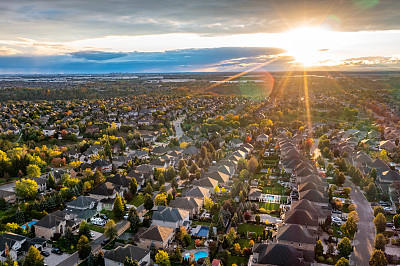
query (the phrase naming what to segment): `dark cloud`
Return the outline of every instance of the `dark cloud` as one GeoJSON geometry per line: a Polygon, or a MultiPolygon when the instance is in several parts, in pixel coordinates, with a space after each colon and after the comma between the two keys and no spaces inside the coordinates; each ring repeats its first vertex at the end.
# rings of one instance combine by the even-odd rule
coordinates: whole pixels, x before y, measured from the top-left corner
{"type": "Polygon", "coordinates": [[[109,60],[126,56],[128,54],[124,53],[115,53],[111,52],[95,51],[79,51],[81,52],[77,52],[71,53],[71,55],[77,58],[82,58],[91,61],[100,61],[109,60]]]}
{"type": "Polygon", "coordinates": [[[71,0],[21,0],[17,1],[1,1],[0,6],[0,35],[6,39],[18,37],[24,37],[49,41],[62,41],[110,35],[137,35],[188,32],[207,35],[224,34],[268,32],[279,32],[290,27],[296,27],[304,22],[314,24],[327,23],[334,26],[336,30],[349,31],[372,30],[387,30],[400,28],[400,0],[394,0],[268,0],[155,0],[142,1],[120,0],[99,0],[93,1],[71,0]]]}

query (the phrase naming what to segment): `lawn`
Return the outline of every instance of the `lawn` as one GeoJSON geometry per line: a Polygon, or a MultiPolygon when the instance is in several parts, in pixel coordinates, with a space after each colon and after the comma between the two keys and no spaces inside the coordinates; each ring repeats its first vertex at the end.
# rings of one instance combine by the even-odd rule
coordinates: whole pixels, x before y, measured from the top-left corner
{"type": "Polygon", "coordinates": [[[194,221],[192,221],[192,226],[199,225],[203,225],[210,226],[211,222],[198,221],[196,220],[194,221]]]}
{"type": "Polygon", "coordinates": [[[92,224],[88,224],[90,229],[90,230],[95,231],[100,233],[104,233],[105,229],[104,231],[104,227],[97,226],[92,224]]]}
{"type": "Polygon", "coordinates": [[[139,193],[140,194],[135,195],[133,198],[128,204],[133,205],[137,207],[138,207],[144,203],[144,199],[143,194],[139,193]]]}
{"type": "Polygon", "coordinates": [[[249,258],[247,257],[233,256],[229,256],[227,263],[228,266],[230,266],[234,264],[238,265],[239,266],[243,265],[247,265],[248,263],[249,258]]]}
{"type": "Polygon", "coordinates": [[[193,238],[189,246],[186,247],[186,250],[191,250],[196,248],[195,245],[195,241],[193,238]]]}
{"type": "Polygon", "coordinates": [[[263,208],[270,211],[275,210],[279,210],[280,208],[280,204],[278,203],[271,203],[265,202],[267,203],[261,202],[257,202],[260,208],[263,208]]]}
{"type": "Polygon", "coordinates": [[[247,239],[239,239],[234,243],[239,243],[239,244],[242,249],[245,248],[250,247],[249,242],[251,241],[247,239]]]}
{"type": "Polygon", "coordinates": [[[263,233],[264,227],[262,226],[250,224],[245,223],[238,226],[237,231],[237,232],[242,234],[247,235],[248,232],[254,232],[258,234],[256,235],[261,235],[263,233]]]}
{"type": "Polygon", "coordinates": [[[108,218],[113,220],[116,223],[120,221],[120,219],[118,219],[115,217],[113,212],[112,211],[104,210],[104,209],[99,213],[104,214],[108,217],[108,218]]]}

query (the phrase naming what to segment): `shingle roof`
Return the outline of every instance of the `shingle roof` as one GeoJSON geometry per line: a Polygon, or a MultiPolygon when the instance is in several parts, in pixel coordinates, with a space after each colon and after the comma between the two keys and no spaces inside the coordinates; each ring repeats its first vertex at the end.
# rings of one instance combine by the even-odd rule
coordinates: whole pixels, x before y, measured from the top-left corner
{"type": "Polygon", "coordinates": [[[183,221],[183,219],[189,215],[189,212],[181,209],[167,207],[165,206],[157,206],[157,210],[153,212],[152,220],[157,220],[169,222],[174,222],[183,221]]]}
{"type": "Polygon", "coordinates": [[[168,238],[173,231],[174,229],[168,227],[158,226],[151,226],[151,227],[141,234],[140,234],[139,238],[142,238],[157,241],[161,241],[163,242],[168,239],[168,238]]]}
{"type": "Polygon", "coordinates": [[[318,221],[317,217],[313,217],[307,210],[299,209],[295,209],[289,211],[285,213],[284,222],[290,224],[296,224],[312,226],[318,226],[318,221]]]}
{"type": "Polygon", "coordinates": [[[284,224],[286,225],[279,226],[278,229],[277,236],[277,240],[291,241],[300,243],[311,244],[315,244],[317,240],[316,239],[306,227],[298,224],[284,224]]]}
{"type": "Polygon", "coordinates": [[[103,257],[113,261],[121,263],[124,263],[126,257],[132,258],[133,260],[140,261],[150,253],[150,250],[146,250],[129,244],[123,247],[120,246],[113,250],[106,251],[103,257]]]}
{"type": "Polygon", "coordinates": [[[303,257],[302,252],[301,252],[294,248],[286,245],[278,244],[260,244],[255,246],[254,250],[253,248],[253,253],[259,253],[258,262],[257,264],[280,265],[295,266],[304,266],[305,264],[299,259],[303,257]]]}

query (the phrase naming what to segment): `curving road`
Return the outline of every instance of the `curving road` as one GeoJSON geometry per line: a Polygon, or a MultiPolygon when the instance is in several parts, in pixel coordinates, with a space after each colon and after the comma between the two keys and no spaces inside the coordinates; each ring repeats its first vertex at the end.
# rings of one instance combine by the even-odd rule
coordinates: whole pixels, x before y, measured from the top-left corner
{"type": "Polygon", "coordinates": [[[372,208],[360,189],[353,184],[350,180],[345,180],[344,186],[351,188],[351,193],[350,195],[353,202],[357,206],[356,210],[360,219],[358,223],[358,231],[355,236],[354,241],[354,251],[350,257],[350,265],[369,265],[369,260],[374,249],[375,229],[373,221],[374,217],[372,208]]]}

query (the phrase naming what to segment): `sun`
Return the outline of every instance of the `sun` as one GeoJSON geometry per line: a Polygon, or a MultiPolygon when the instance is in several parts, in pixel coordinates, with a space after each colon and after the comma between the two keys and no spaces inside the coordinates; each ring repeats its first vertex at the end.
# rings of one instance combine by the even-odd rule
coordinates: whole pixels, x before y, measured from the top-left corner
{"type": "Polygon", "coordinates": [[[284,38],[283,48],[287,50],[287,55],[294,57],[296,63],[300,64],[306,67],[309,66],[315,66],[328,59],[327,52],[334,47],[337,42],[334,32],[326,28],[320,27],[300,27],[287,32],[283,33],[284,38]]]}

